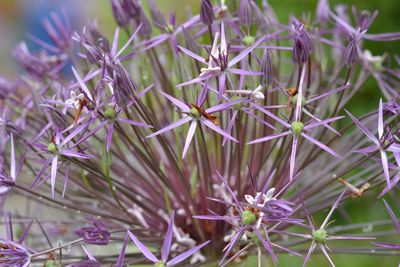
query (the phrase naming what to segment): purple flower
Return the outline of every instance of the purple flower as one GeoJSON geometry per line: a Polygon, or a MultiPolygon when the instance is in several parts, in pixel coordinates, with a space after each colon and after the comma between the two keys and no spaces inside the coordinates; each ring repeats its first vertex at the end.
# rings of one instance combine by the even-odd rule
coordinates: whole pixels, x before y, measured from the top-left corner
{"type": "Polygon", "coordinates": [[[358,120],[353,116],[350,112],[346,111],[354,123],[366,136],[374,145],[352,151],[355,153],[369,154],[372,153],[379,152],[381,157],[381,162],[383,170],[384,176],[386,180],[388,187],[391,187],[390,177],[388,163],[387,151],[399,153],[400,149],[399,145],[393,144],[392,140],[388,139],[388,134],[385,134],[384,126],[383,113],[383,109],[382,98],[379,104],[377,129],[378,131],[378,138],[372,133],[358,120]]]}
{"type": "Polygon", "coordinates": [[[37,176],[32,183],[33,188],[37,183],[46,169],[51,165],[50,181],[52,194],[53,199],[55,195],[55,189],[57,172],[60,161],[67,161],[67,169],[64,181],[64,187],[63,191],[62,196],[64,196],[66,188],[68,181],[69,172],[68,172],[70,161],[68,161],[68,158],[84,159],[89,159],[93,157],[83,153],[75,151],[66,147],[67,143],[63,138],[62,134],[56,133],[52,138],[53,140],[46,145],[41,144],[35,145],[41,149],[41,151],[49,155],[49,156],[45,161],[42,168],[37,176]]]}
{"type": "Polygon", "coordinates": [[[30,255],[29,251],[25,247],[20,244],[13,241],[8,240],[0,239],[0,266],[2,266],[6,267],[11,266],[26,267],[30,265],[30,255]]]}
{"type": "Polygon", "coordinates": [[[124,10],[121,4],[120,0],[111,0],[111,5],[114,18],[117,23],[120,27],[125,27],[128,25],[129,21],[127,15],[124,10]]]}
{"type": "Polygon", "coordinates": [[[352,236],[334,236],[329,234],[327,227],[330,223],[329,221],[332,215],[335,210],[339,205],[342,198],[346,191],[343,191],[336,200],[320,227],[316,226],[313,219],[306,208],[303,199],[299,194],[299,197],[306,213],[309,225],[304,225],[302,226],[311,230],[311,234],[305,234],[293,233],[285,231],[281,231],[281,233],[303,238],[307,240],[311,241],[311,244],[304,261],[302,266],[305,267],[316,247],[319,246],[324,255],[327,259],[331,266],[335,266],[327,251],[331,251],[327,245],[327,241],[340,240],[370,240],[375,238],[352,236]]]}
{"type": "Polygon", "coordinates": [[[174,221],[174,212],[172,212],[171,215],[168,227],[161,250],[161,258],[157,258],[142,242],[137,239],[137,237],[128,230],[129,236],[143,255],[144,255],[146,259],[155,264],[155,266],[164,266],[168,267],[171,266],[175,266],[179,264],[194,254],[209,243],[210,241],[205,242],[190,249],[176,256],[171,259],[168,259],[170,254],[172,242],[174,221]]]}
{"type": "Polygon", "coordinates": [[[65,10],[63,8],[62,13],[62,17],[55,13],[51,13],[50,18],[42,19],[42,25],[45,30],[55,46],[46,43],[36,38],[31,36],[32,39],[39,44],[50,51],[58,53],[63,52],[68,52],[72,47],[72,38],[71,40],[72,33],[72,29],[68,18],[65,10]]]}
{"type": "Polygon", "coordinates": [[[248,47],[231,60],[228,59],[229,50],[225,35],[224,23],[221,23],[221,33],[217,32],[214,37],[214,41],[211,50],[208,62],[202,57],[180,46],[179,49],[184,53],[202,63],[208,65],[207,68],[202,68],[200,75],[196,78],[177,85],[178,88],[189,85],[201,82],[202,81],[207,80],[213,77],[218,77],[219,81],[219,99],[221,99],[223,94],[227,75],[226,71],[234,74],[254,76],[264,74],[261,72],[257,72],[232,68],[238,63],[246,57],[250,53],[261,43],[264,41],[264,37],[262,37],[256,41],[249,47],[248,47]],[[220,45],[218,45],[219,35],[221,35],[220,45]]]}
{"type": "Polygon", "coordinates": [[[20,66],[24,70],[35,79],[41,80],[47,77],[52,77],[63,68],[66,58],[62,55],[53,55],[43,54],[40,58],[30,52],[25,42],[21,42],[13,51],[13,55],[15,59],[20,66]]]}
{"type": "Polygon", "coordinates": [[[294,119],[290,124],[280,118],[269,111],[255,104],[253,104],[256,108],[264,113],[268,116],[280,123],[286,130],[286,131],[279,133],[256,139],[252,141],[248,142],[248,144],[254,144],[267,141],[278,138],[284,137],[288,135],[292,134],[292,147],[290,159],[290,172],[289,179],[292,180],[294,176],[295,165],[297,148],[298,141],[300,136],[301,136],[322,149],[338,158],[342,157],[339,154],[316,139],[312,137],[306,132],[312,130],[316,127],[323,125],[327,125],[332,122],[336,121],[343,118],[343,116],[331,118],[323,120],[319,120],[316,122],[305,124],[300,121],[302,109],[303,101],[299,101],[299,99],[303,99],[303,85],[305,70],[305,68],[303,68],[300,81],[296,104],[296,109],[294,119]]]}
{"type": "MultiPolygon", "coordinates": [[[[235,209],[236,213],[225,215],[219,215],[212,212],[212,215],[197,215],[193,217],[197,219],[216,221],[222,221],[227,222],[232,225],[234,230],[231,235],[227,235],[223,238],[228,242],[224,249],[224,254],[220,262],[220,266],[224,266],[234,259],[239,254],[236,254],[229,259],[227,257],[233,249],[235,244],[242,239],[246,240],[249,235],[255,245],[264,247],[272,257],[275,264],[278,260],[272,248],[274,246],[283,249],[283,248],[270,241],[265,226],[270,222],[294,222],[287,218],[293,211],[291,203],[283,200],[279,200],[274,197],[275,188],[268,189],[276,170],[274,170],[269,176],[261,191],[255,193],[255,196],[245,194],[246,204],[239,202],[236,195],[228,184],[227,180],[217,173],[219,178],[223,183],[227,189],[234,203],[229,203],[223,200],[209,198],[214,201],[222,203],[235,209]]],[[[298,256],[299,254],[288,249],[284,249],[285,251],[298,256]]]]}
{"type": "Polygon", "coordinates": [[[89,244],[102,245],[106,245],[109,243],[110,237],[111,236],[106,225],[102,222],[98,220],[94,219],[90,220],[92,221],[93,226],[82,227],[77,230],[76,229],[76,234],[82,238],[83,238],[85,242],[89,244]]]}
{"type": "Polygon", "coordinates": [[[188,150],[190,144],[194,136],[196,129],[199,124],[207,127],[221,135],[235,142],[239,142],[238,141],[219,127],[215,115],[212,115],[213,113],[220,112],[226,109],[230,106],[234,105],[242,101],[241,99],[233,101],[220,104],[210,108],[204,109],[200,106],[193,104],[188,104],[184,103],[173,97],[163,92],[159,92],[175,105],[184,114],[183,118],[146,137],[149,138],[154,137],[160,134],[164,133],[180,126],[186,123],[190,123],[189,131],[188,132],[182,154],[182,158],[184,158],[188,150]]]}

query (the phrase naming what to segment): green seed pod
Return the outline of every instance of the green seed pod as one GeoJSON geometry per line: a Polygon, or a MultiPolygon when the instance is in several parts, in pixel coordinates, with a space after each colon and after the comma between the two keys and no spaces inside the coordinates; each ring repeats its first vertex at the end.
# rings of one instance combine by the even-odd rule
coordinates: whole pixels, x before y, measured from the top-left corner
{"type": "Polygon", "coordinates": [[[196,108],[192,107],[189,112],[192,117],[196,118],[200,118],[201,116],[201,114],[196,108]]]}
{"type": "Polygon", "coordinates": [[[322,244],[326,242],[327,238],[327,233],[325,229],[319,229],[315,231],[313,231],[312,236],[313,240],[317,243],[322,244]]]}
{"type": "Polygon", "coordinates": [[[256,220],[256,216],[253,212],[249,210],[244,210],[241,216],[241,217],[243,225],[249,225],[255,222],[256,220]]]}
{"type": "Polygon", "coordinates": [[[255,37],[251,36],[245,36],[242,41],[243,41],[243,43],[247,46],[251,46],[255,41],[255,37]]]}
{"type": "Polygon", "coordinates": [[[57,151],[57,148],[55,144],[53,143],[49,143],[47,149],[49,152],[54,153],[57,151]]]}
{"type": "Polygon", "coordinates": [[[105,118],[111,120],[115,118],[116,116],[116,112],[113,108],[109,107],[105,110],[104,114],[105,118]]]}
{"type": "MultiPolygon", "coordinates": [[[[298,95],[295,95],[292,99],[292,103],[293,105],[297,105],[297,103],[298,95]]],[[[307,101],[305,97],[303,95],[302,97],[301,106],[304,107],[302,106],[306,105],[307,101]]]]}
{"type": "Polygon", "coordinates": [[[293,121],[291,125],[292,131],[293,133],[297,135],[300,135],[304,127],[304,124],[302,122],[294,121],[294,123],[293,121]]]}

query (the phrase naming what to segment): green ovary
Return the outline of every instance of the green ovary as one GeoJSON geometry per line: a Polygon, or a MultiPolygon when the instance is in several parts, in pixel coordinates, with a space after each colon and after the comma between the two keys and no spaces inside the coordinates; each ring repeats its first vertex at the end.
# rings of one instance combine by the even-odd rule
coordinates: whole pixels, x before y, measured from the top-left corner
{"type": "Polygon", "coordinates": [[[299,135],[300,135],[304,127],[304,124],[302,122],[294,121],[296,122],[292,122],[291,127],[294,134],[299,135]]]}
{"type": "Polygon", "coordinates": [[[106,109],[104,113],[104,117],[111,120],[112,118],[113,120],[116,116],[116,111],[112,108],[110,107],[106,109]]]}
{"type": "Polygon", "coordinates": [[[244,44],[247,46],[251,46],[255,41],[255,37],[251,36],[245,36],[243,39],[244,44]]]}
{"type": "Polygon", "coordinates": [[[322,229],[319,229],[315,231],[312,234],[312,239],[317,243],[321,244],[326,242],[327,238],[327,234],[326,230],[322,229]]]}
{"type": "Polygon", "coordinates": [[[52,153],[55,153],[57,150],[57,148],[55,144],[53,143],[49,143],[47,147],[47,150],[52,153]]]}
{"type": "Polygon", "coordinates": [[[249,225],[255,222],[256,220],[256,216],[252,211],[246,210],[242,213],[241,217],[243,225],[249,225]]]}

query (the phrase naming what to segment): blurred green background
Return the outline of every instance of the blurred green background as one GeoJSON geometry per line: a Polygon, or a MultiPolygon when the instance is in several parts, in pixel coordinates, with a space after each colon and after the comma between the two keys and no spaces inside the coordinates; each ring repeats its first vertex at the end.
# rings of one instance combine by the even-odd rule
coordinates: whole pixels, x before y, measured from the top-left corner
{"type": "MultiPolygon", "coordinates": [[[[67,9],[75,28],[78,32],[84,24],[96,18],[101,29],[106,35],[111,37],[116,25],[112,17],[109,0],[70,0],[66,1],[48,0],[0,0],[0,35],[2,36],[0,44],[0,75],[10,78],[16,78],[18,69],[12,59],[11,53],[14,46],[21,40],[25,40],[27,32],[33,33],[38,30],[40,18],[48,15],[50,10],[65,6],[67,9]]],[[[395,31],[400,31],[400,1],[396,0],[347,0],[343,1],[330,1],[331,7],[339,3],[356,6],[360,9],[365,9],[370,11],[379,10],[380,14],[369,31],[373,33],[395,31]]],[[[347,215],[345,216],[336,216],[334,225],[365,222],[389,217],[382,203],[376,200],[375,192],[368,192],[367,197],[357,200],[351,200],[335,214],[347,215]]],[[[366,267],[373,266],[390,267],[399,264],[399,257],[392,256],[352,255],[339,254],[331,256],[338,267],[345,266],[361,266],[366,267]]],[[[269,2],[282,22],[288,22],[291,15],[300,16],[304,11],[314,16],[317,0],[270,0],[269,2]]],[[[374,81],[369,79],[365,88],[358,93],[356,100],[352,102],[351,111],[357,115],[376,107],[380,94],[374,81]]],[[[192,10],[198,13],[200,0],[158,0],[161,8],[164,12],[177,11],[178,20],[184,19],[184,10],[192,10]]],[[[399,54],[399,42],[377,43],[366,42],[365,47],[375,55],[380,55],[387,51],[393,54],[399,54]]],[[[302,260],[296,257],[280,255],[280,266],[301,266],[302,260]]],[[[329,266],[324,257],[313,256],[308,266],[312,267],[329,266]]],[[[241,264],[241,266],[257,266],[253,258],[241,264]]],[[[393,235],[389,240],[400,242],[400,235],[393,235]]],[[[345,243],[333,243],[331,247],[346,245],[350,245],[345,243]]],[[[398,210],[398,203],[392,203],[393,210],[398,210]]],[[[368,227],[362,230],[367,233],[372,230],[368,227]]],[[[324,217],[316,218],[317,222],[321,222],[324,217]]],[[[273,266],[270,262],[263,266],[273,266]]],[[[146,4],[146,0],[141,1],[146,4]]]]}

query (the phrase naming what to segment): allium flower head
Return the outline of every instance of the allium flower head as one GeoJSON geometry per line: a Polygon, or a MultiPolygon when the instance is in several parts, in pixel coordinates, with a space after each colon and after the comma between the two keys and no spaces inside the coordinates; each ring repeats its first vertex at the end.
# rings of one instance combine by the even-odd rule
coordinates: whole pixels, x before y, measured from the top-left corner
{"type": "MultiPolygon", "coordinates": [[[[157,0],[110,0],[110,8],[117,25],[111,35],[103,20],[92,20],[80,29],[69,24],[67,12],[44,15],[43,26],[53,44],[47,43],[35,36],[27,37],[39,46],[34,51],[22,40],[12,53],[22,73],[14,79],[0,77],[0,195],[4,236],[0,241],[0,266],[132,266],[149,263],[155,266],[229,266],[238,263],[246,267],[254,256],[259,265],[283,266],[282,258],[289,254],[307,265],[315,252],[321,252],[333,267],[336,254],[380,256],[399,253],[397,243],[390,244],[379,238],[393,234],[385,228],[391,222],[379,219],[364,221],[362,215],[371,198],[390,197],[396,204],[400,175],[400,108],[399,97],[400,57],[387,52],[368,51],[364,44],[400,40],[400,32],[379,33],[374,24],[378,12],[363,11],[340,4],[330,7],[327,0],[319,0],[316,12],[308,12],[284,22],[280,21],[268,0],[198,0],[198,8],[175,8],[175,1],[164,1],[173,8],[166,15],[157,0]],[[331,225],[334,212],[339,206],[338,218],[341,224],[331,225]],[[319,225],[313,218],[322,218],[319,225]],[[372,248],[370,239],[377,241],[372,248]]],[[[384,202],[397,229],[396,211],[384,202]]],[[[370,205],[367,212],[373,212],[374,205],[370,205]]],[[[286,14],[293,12],[287,6],[286,14]]]]}

